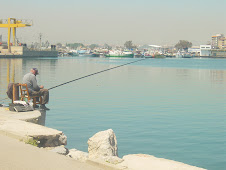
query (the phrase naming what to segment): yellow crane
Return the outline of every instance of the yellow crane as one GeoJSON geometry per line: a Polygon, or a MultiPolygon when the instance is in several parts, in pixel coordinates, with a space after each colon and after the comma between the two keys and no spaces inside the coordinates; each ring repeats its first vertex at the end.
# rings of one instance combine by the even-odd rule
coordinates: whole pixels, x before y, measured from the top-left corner
{"type": "Polygon", "coordinates": [[[31,20],[18,20],[14,18],[9,18],[7,19],[1,19],[0,22],[0,28],[8,28],[8,51],[11,52],[10,46],[11,30],[12,27],[13,31],[13,44],[14,46],[18,45],[16,43],[16,28],[22,27],[26,27],[34,25],[33,24],[31,20]]]}

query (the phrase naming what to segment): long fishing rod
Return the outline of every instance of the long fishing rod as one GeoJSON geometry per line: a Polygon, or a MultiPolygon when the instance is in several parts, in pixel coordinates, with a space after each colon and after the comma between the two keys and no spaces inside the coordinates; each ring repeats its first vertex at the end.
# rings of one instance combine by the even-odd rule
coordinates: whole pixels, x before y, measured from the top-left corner
{"type": "Polygon", "coordinates": [[[88,77],[98,74],[104,72],[114,69],[127,65],[141,61],[146,59],[148,58],[144,58],[144,59],[137,60],[132,62],[127,63],[117,66],[107,69],[97,72],[84,76],[70,81],[57,85],[48,89],[49,90],[56,88],[60,86],[62,86],[69,83],[82,79],[88,77]]]}

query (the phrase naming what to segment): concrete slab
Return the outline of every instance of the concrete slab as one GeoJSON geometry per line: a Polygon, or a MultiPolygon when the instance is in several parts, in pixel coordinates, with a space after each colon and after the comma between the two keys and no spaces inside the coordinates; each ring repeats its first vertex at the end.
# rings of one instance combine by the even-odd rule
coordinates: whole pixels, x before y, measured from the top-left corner
{"type": "Polygon", "coordinates": [[[95,159],[89,158],[86,160],[86,164],[87,162],[88,164],[97,166],[106,170],[129,170],[127,166],[123,165],[116,164],[112,164],[102,160],[98,159],[95,159]]]}
{"type": "Polygon", "coordinates": [[[67,139],[63,132],[50,128],[32,123],[26,121],[37,119],[37,117],[41,117],[41,113],[37,110],[38,111],[26,112],[18,112],[20,113],[15,112],[12,113],[4,108],[1,108],[0,113],[0,133],[9,136],[25,141],[28,141],[31,137],[35,140],[40,142],[39,146],[46,147],[53,147],[67,144],[67,139]]]}
{"type": "Polygon", "coordinates": [[[130,154],[132,155],[127,155],[123,157],[124,161],[119,165],[123,166],[123,165],[127,167],[131,170],[157,170],[155,169],[160,170],[205,170],[205,169],[193,166],[179,162],[162,158],[158,158],[151,155],[141,154],[130,154]]]}
{"type": "Polygon", "coordinates": [[[18,112],[8,111],[10,110],[6,107],[0,107],[0,117],[3,117],[15,119],[29,122],[39,124],[43,124],[40,121],[42,116],[45,116],[45,112],[42,112],[42,113],[38,110],[31,111],[27,112],[18,112]]]}

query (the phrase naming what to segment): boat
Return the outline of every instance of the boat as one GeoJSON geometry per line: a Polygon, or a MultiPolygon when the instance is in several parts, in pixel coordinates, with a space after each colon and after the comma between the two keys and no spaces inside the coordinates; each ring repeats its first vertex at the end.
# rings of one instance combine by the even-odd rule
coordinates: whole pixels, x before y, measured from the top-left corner
{"type": "Polygon", "coordinates": [[[165,58],[166,56],[162,54],[158,53],[154,53],[156,54],[153,54],[153,58],[165,58]]]}
{"type": "Polygon", "coordinates": [[[100,57],[101,54],[97,52],[93,52],[95,53],[92,53],[92,57],[100,57]]]}
{"type": "Polygon", "coordinates": [[[183,51],[178,51],[176,54],[176,58],[192,58],[193,57],[190,53],[183,51]]]}
{"type": "Polygon", "coordinates": [[[134,58],[140,58],[144,56],[142,54],[141,51],[136,51],[134,54],[134,58]]]}
{"type": "Polygon", "coordinates": [[[134,54],[132,52],[128,51],[109,51],[109,54],[104,55],[107,57],[125,58],[133,58],[134,56],[134,54]]]}
{"type": "Polygon", "coordinates": [[[68,53],[69,56],[79,56],[79,53],[78,55],[77,50],[70,50],[68,53]]]}
{"type": "Polygon", "coordinates": [[[183,56],[183,58],[192,58],[193,56],[189,53],[185,53],[183,56]]]}
{"type": "Polygon", "coordinates": [[[90,50],[83,49],[81,50],[77,50],[77,53],[80,55],[85,55],[90,54],[90,50]]]}
{"type": "Polygon", "coordinates": [[[68,55],[71,56],[79,56],[79,54],[74,52],[68,52],[68,55]]]}

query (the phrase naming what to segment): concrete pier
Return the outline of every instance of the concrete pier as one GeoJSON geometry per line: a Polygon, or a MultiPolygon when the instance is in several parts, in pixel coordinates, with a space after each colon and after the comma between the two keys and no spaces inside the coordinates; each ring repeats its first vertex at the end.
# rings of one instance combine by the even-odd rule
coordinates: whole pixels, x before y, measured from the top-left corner
{"type": "Polygon", "coordinates": [[[44,122],[40,122],[43,121],[43,116],[45,119],[45,114],[46,114],[45,112],[41,112],[38,110],[31,111],[27,112],[13,112],[8,110],[8,108],[0,107],[0,118],[2,117],[10,119],[13,119],[20,120],[33,123],[38,124],[44,125],[44,122]]]}
{"type": "Polygon", "coordinates": [[[0,58],[18,58],[35,57],[58,57],[58,51],[54,50],[40,50],[28,49],[27,47],[21,46],[11,46],[11,52],[9,53],[7,48],[0,46],[0,58]]]}
{"type": "Polygon", "coordinates": [[[36,124],[33,124],[40,122],[41,118],[41,112],[37,110],[29,112],[12,112],[5,109],[7,108],[0,108],[0,133],[9,136],[16,138],[20,140],[26,141],[32,138],[33,139],[39,142],[39,146],[44,147],[53,147],[67,144],[67,139],[63,132],[61,131],[50,128],[36,124]]]}

